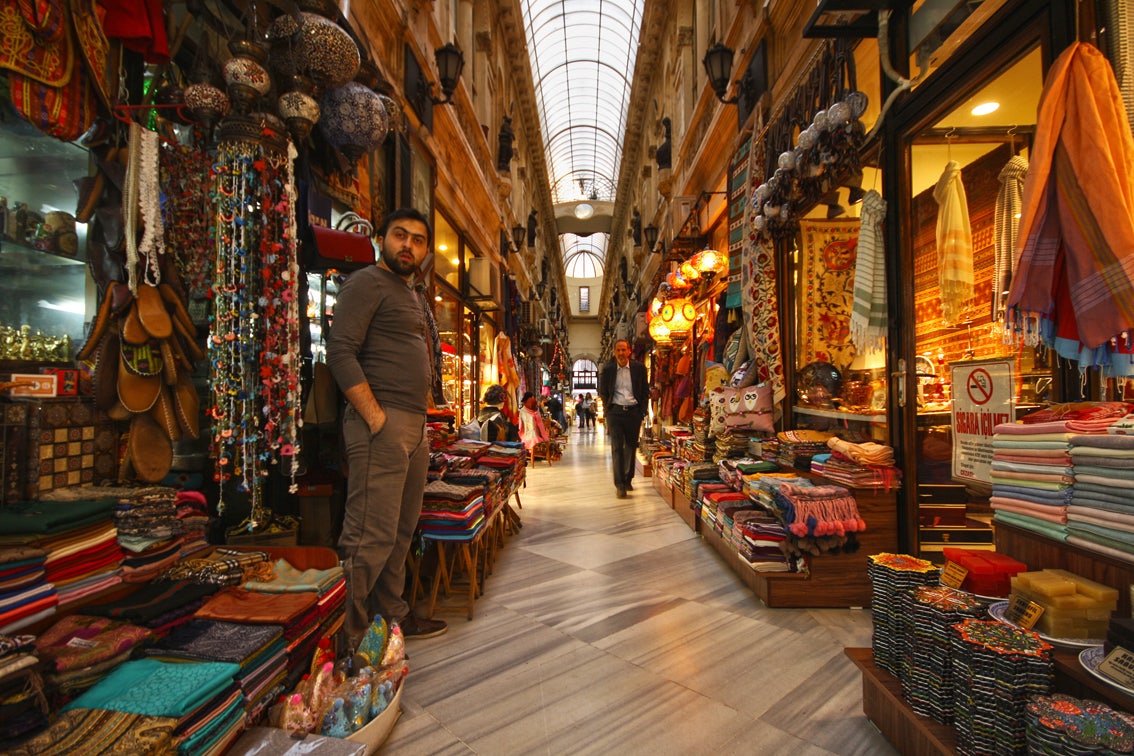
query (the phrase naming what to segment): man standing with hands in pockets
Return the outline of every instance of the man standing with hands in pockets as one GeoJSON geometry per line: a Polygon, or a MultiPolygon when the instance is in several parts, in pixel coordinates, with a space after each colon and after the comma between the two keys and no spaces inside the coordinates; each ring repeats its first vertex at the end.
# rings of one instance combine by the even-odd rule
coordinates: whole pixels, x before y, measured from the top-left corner
{"type": "Polygon", "coordinates": [[[431,232],[427,219],[415,209],[405,208],[389,213],[378,232],[380,258],[376,264],[350,274],[338,294],[327,352],[327,364],[349,403],[343,415],[343,436],[349,465],[346,510],[338,549],[347,580],[345,628],[353,648],[357,648],[375,613],[398,622],[407,638],[433,637],[446,631],[446,623],[414,616],[404,598],[406,557],[420,514],[430,452],[425,426],[429,395],[433,381],[432,316],[427,298],[415,288],[417,274],[430,249],[431,232]]]}
{"type": "Polygon", "coordinates": [[[648,390],[647,371],[643,364],[631,359],[631,348],[628,340],[620,339],[615,344],[613,350],[614,360],[605,365],[600,375],[598,391],[603,403],[607,435],[612,451],[613,474],[617,498],[625,499],[628,491],[633,489],[632,483],[635,467],[635,458],[641,424],[648,411],[648,390]]]}

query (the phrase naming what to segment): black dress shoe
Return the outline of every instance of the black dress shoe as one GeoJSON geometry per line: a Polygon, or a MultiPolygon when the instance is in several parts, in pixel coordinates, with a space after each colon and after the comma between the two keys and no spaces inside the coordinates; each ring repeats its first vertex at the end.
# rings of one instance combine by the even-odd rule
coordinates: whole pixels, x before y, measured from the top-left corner
{"type": "Polygon", "coordinates": [[[627,494],[626,489],[620,487],[616,489],[616,498],[621,499],[627,499],[627,494]]]}
{"type": "Polygon", "coordinates": [[[631,491],[635,490],[632,484],[631,483],[627,483],[625,487],[626,492],[627,491],[631,491]]]}

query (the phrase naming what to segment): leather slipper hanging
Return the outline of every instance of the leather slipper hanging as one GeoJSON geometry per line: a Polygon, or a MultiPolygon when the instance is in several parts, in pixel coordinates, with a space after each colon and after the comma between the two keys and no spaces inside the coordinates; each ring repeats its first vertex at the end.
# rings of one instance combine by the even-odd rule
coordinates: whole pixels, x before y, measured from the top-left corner
{"type": "Polygon", "coordinates": [[[198,438],[200,431],[200,417],[199,396],[191,376],[183,370],[179,375],[177,385],[174,391],[175,408],[178,421],[184,434],[192,439],[198,438]]]}
{"type": "Polygon", "coordinates": [[[115,284],[112,280],[108,285],[94,321],[94,325],[88,339],[76,356],[77,361],[84,362],[91,358],[96,348],[100,346],[104,335],[109,328],[112,319],[113,295],[115,284]]]}
{"type": "Polygon", "coordinates": [[[169,386],[161,386],[157,400],[149,414],[153,417],[162,430],[171,441],[176,442],[182,437],[182,431],[178,421],[171,392],[169,386]]]}
{"type": "Polygon", "coordinates": [[[122,338],[125,343],[133,345],[142,345],[147,343],[150,336],[142,324],[139,315],[136,299],[127,310],[125,316],[120,318],[121,322],[122,338]]]}
{"type": "Polygon", "coordinates": [[[173,331],[173,327],[170,315],[166,308],[164,300],[156,287],[146,284],[140,284],[137,289],[135,296],[137,301],[138,316],[146,331],[154,338],[161,339],[170,337],[173,331]]]}
{"type": "Polygon", "coordinates": [[[134,413],[146,413],[152,408],[157,399],[163,384],[160,375],[160,359],[153,358],[145,363],[137,359],[135,352],[145,350],[148,354],[149,346],[133,347],[126,345],[121,345],[125,348],[120,351],[117,390],[118,397],[125,408],[134,413]],[[139,372],[138,364],[145,364],[151,367],[155,360],[158,364],[158,373],[150,374],[139,372]]]}
{"type": "Polygon", "coordinates": [[[93,386],[96,407],[103,410],[108,410],[118,402],[118,391],[117,387],[120,357],[120,337],[115,329],[110,329],[104,333],[97,349],[94,353],[93,386]]]}
{"type": "Polygon", "coordinates": [[[148,413],[136,415],[131,422],[128,445],[129,458],[138,480],[151,483],[158,483],[168,474],[172,464],[172,443],[165,432],[148,413]]]}

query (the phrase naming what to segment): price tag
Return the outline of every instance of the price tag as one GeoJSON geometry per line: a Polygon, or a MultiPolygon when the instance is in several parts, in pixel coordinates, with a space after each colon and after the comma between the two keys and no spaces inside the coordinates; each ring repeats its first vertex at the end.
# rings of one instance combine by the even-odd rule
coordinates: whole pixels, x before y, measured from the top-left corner
{"type": "Polygon", "coordinates": [[[1005,619],[1014,624],[1025,629],[1032,629],[1044,611],[1044,607],[1017,593],[1011,599],[1005,613],[1005,619]]]}
{"type": "Polygon", "coordinates": [[[947,561],[945,566],[940,575],[940,584],[958,589],[961,588],[968,573],[968,570],[962,566],[952,561],[947,561]]]}
{"type": "Polygon", "coordinates": [[[1126,687],[1134,687],[1134,653],[1122,647],[1115,647],[1104,659],[1099,665],[1098,670],[1108,677],[1126,687]]]}

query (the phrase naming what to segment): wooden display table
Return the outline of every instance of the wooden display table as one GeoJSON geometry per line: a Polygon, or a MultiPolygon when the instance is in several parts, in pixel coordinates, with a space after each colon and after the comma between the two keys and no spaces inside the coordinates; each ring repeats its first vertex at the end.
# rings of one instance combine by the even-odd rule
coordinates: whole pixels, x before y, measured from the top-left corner
{"type": "Polygon", "coordinates": [[[863,712],[879,729],[883,735],[903,756],[934,756],[956,753],[956,736],[954,728],[913,712],[902,696],[901,685],[897,678],[876,666],[873,660],[873,651],[869,648],[847,648],[843,651],[862,672],[862,688],[863,712]]]}
{"type": "Polygon", "coordinates": [[[653,487],[671,509],[674,508],[674,489],[662,477],[654,475],[651,479],[653,487]]]}
{"type": "Polygon", "coordinates": [[[695,532],[701,532],[701,524],[699,516],[699,512],[694,512],[691,500],[682,489],[674,487],[673,492],[673,508],[685,523],[695,532]]]}

